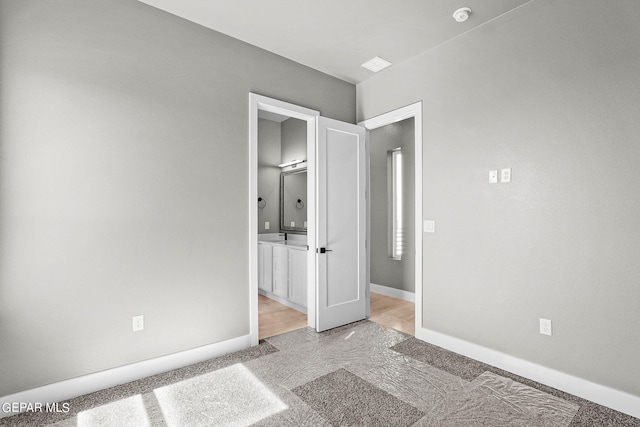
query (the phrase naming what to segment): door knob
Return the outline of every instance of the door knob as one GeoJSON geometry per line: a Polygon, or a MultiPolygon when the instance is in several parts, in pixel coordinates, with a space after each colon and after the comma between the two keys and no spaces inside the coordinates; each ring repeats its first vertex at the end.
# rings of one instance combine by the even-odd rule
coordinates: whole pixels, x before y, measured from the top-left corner
{"type": "Polygon", "coordinates": [[[323,254],[324,253],[333,251],[325,248],[326,247],[322,247],[319,249],[319,253],[323,254]]]}

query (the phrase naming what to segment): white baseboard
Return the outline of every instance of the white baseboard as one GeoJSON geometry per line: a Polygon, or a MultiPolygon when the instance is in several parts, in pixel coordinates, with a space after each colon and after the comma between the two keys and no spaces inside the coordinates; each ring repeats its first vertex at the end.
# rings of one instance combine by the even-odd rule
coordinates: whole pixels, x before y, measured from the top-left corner
{"type": "Polygon", "coordinates": [[[291,301],[286,298],[284,298],[262,289],[258,289],[258,293],[264,296],[302,313],[307,314],[307,309],[291,301]]]}
{"type": "Polygon", "coordinates": [[[566,392],[635,417],[640,418],[640,397],[605,386],[546,367],[491,349],[456,338],[423,328],[417,328],[415,337],[421,340],[499,368],[566,392]]]}
{"type": "Polygon", "coordinates": [[[408,301],[415,302],[415,293],[386,286],[370,283],[370,291],[384,295],[408,301]]]}
{"type": "Polygon", "coordinates": [[[0,397],[0,418],[13,415],[17,412],[4,412],[3,406],[7,407],[6,403],[52,403],[62,401],[153,375],[179,368],[237,351],[245,349],[250,347],[250,334],[240,337],[172,354],[151,359],[71,379],[0,397]]]}

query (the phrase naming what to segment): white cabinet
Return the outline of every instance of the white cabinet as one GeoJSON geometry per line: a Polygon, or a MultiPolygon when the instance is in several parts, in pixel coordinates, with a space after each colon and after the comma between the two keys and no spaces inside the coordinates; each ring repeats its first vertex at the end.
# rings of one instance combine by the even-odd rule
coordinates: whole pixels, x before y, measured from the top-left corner
{"type": "Polygon", "coordinates": [[[258,267],[259,271],[258,284],[260,292],[264,295],[295,309],[306,313],[307,299],[307,251],[299,247],[290,247],[275,243],[265,242],[259,242],[258,247],[258,267]]]}
{"type": "Polygon", "coordinates": [[[270,292],[273,290],[273,283],[272,264],[273,266],[272,256],[273,246],[268,244],[258,243],[258,287],[263,290],[270,292]]]}
{"type": "Polygon", "coordinates": [[[289,248],[278,246],[273,246],[273,293],[284,298],[288,298],[288,288],[289,274],[288,269],[289,259],[289,248]]]}
{"type": "Polygon", "coordinates": [[[290,249],[289,254],[289,299],[296,304],[306,307],[307,305],[307,273],[306,263],[307,253],[305,251],[290,249]]]}

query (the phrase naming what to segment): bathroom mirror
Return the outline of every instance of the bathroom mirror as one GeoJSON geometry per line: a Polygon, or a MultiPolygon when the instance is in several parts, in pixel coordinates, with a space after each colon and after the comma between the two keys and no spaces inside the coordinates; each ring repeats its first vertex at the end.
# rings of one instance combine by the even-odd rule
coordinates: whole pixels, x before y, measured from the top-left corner
{"type": "Polygon", "coordinates": [[[306,225],[307,217],[307,169],[301,169],[292,171],[282,172],[280,178],[280,231],[283,232],[306,234],[307,229],[306,225]]]}

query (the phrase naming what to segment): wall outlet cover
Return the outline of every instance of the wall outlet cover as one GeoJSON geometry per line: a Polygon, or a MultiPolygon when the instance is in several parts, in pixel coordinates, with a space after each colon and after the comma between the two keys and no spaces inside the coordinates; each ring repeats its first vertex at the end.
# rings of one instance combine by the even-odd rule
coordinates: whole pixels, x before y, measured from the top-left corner
{"type": "Polygon", "coordinates": [[[552,336],[552,325],[551,320],[545,319],[540,318],[539,321],[540,334],[551,336],[552,336]]]}
{"type": "Polygon", "coordinates": [[[494,184],[494,183],[498,183],[498,170],[490,170],[489,173],[489,183],[494,184]]]}
{"type": "Polygon", "coordinates": [[[271,229],[270,228],[270,223],[267,221],[266,221],[264,226],[265,230],[271,229]]]}

